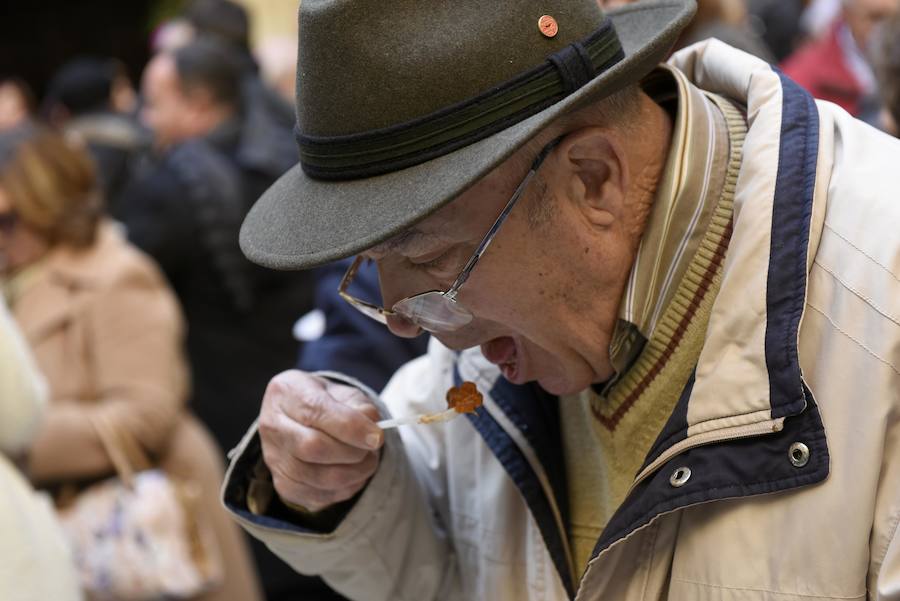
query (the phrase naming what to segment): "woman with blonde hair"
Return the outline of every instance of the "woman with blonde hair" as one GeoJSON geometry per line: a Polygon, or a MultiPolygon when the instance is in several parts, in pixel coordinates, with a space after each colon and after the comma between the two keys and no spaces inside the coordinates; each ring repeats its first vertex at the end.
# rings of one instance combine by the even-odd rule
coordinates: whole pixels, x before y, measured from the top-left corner
{"type": "Polygon", "coordinates": [[[206,431],[185,411],[188,383],[182,349],[183,324],[177,302],[154,263],[125,240],[113,223],[104,217],[94,170],[87,153],[46,128],[31,125],[0,135],[0,281],[3,293],[49,386],[49,404],[24,465],[34,485],[54,491],[85,487],[117,473],[96,425],[101,421],[131,440],[170,477],[199,484],[203,513],[213,526],[224,566],[222,584],[196,598],[206,601],[254,601],[261,598],[245,543],[220,506],[217,495],[223,471],[220,453],[206,431]]]}

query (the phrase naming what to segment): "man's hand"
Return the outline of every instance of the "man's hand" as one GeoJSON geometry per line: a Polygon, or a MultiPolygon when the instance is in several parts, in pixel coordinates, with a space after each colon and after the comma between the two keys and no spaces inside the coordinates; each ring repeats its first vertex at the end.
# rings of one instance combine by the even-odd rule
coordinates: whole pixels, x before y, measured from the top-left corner
{"type": "Polygon", "coordinates": [[[310,511],[319,511],[335,503],[352,498],[376,471],[379,459],[378,450],[383,443],[383,431],[374,423],[380,418],[377,409],[359,389],[335,383],[295,369],[278,374],[270,381],[264,396],[259,423],[259,429],[264,460],[272,474],[275,490],[283,501],[293,505],[299,505],[310,511]]]}

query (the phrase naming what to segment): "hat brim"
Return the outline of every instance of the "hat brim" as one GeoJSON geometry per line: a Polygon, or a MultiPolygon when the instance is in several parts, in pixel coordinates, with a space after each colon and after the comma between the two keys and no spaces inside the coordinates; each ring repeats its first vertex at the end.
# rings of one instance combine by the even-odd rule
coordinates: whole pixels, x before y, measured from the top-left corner
{"type": "Polygon", "coordinates": [[[607,13],[614,23],[625,54],[620,62],[572,94],[548,108],[485,139],[424,163],[380,176],[348,181],[323,181],[309,178],[297,164],[274,183],[252,207],[240,229],[240,248],[251,261],[273,269],[290,270],[306,269],[355,254],[403,231],[455,198],[505,160],[556,118],[589,102],[606,96],[637,80],[665,59],[683,27],[695,13],[695,3],[690,0],[662,0],[656,2],[627,5],[607,13]]]}

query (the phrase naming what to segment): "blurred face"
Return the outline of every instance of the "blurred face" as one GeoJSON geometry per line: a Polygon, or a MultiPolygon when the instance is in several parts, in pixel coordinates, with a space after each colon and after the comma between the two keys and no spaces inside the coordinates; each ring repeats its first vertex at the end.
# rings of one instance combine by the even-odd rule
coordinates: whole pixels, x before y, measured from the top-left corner
{"type": "Polygon", "coordinates": [[[15,212],[8,196],[0,186],[0,275],[8,275],[40,259],[48,251],[48,244],[39,234],[26,226],[18,217],[15,212]]]}
{"type": "Polygon", "coordinates": [[[896,0],[846,0],[843,12],[844,18],[858,46],[864,50],[868,48],[873,30],[877,25],[898,12],[900,8],[900,1],[896,0]]]}
{"type": "Polygon", "coordinates": [[[25,99],[17,87],[10,83],[0,83],[0,130],[9,129],[18,125],[28,118],[28,107],[25,99]]]}
{"type": "MultiPolygon", "coordinates": [[[[579,197],[579,178],[564,167],[566,150],[558,148],[551,153],[460,291],[459,301],[475,316],[471,323],[454,332],[435,334],[442,343],[457,350],[479,345],[486,358],[499,366],[505,378],[517,384],[536,380],[545,390],[555,394],[573,393],[613,375],[608,349],[620,300],[634,256],[634,236],[618,222],[599,227],[597,220],[574,195],[579,197]],[[542,203],[539,220],[534,217],[537,203],[542,203]]],[[[509,199],[527,169],[507,162],[457,199],[403,235],[364,254],[377,261],[385,306],[390,307],[404,297],[434,289],[447,290],[509,199]]],[[[417,327],[397,315],[387,319],[393,333],[403,336],[417,335],[417,327]]]]}
{"type": "Polygon", "coordinates": [[[205,133],[205,128],[199,124],[206,122],[202,114],[203,108],[196,97],[185,94],[180,84],[174,59],[166,54],[159,54],[151,60],[144,73],[142,84],[144,103],[140,115],[141,122],[153,132],[156,145],[163,149],[205,133]]]}
{"type": "Polygon", "coordinates": [[[138,100],[136,92],[129,77],[125,73],[120,73],[115,76],[112,83],[111,96],[111,103],[114,111],[125,114],[132,114],[136,108],[138,100]]]}

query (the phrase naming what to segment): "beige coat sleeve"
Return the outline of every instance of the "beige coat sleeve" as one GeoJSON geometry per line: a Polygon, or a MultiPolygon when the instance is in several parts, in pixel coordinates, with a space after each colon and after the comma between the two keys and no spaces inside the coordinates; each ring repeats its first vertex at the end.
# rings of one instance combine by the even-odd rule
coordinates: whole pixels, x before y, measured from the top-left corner
{"type": "Polygon", "coordinates": [[[0,298],[0,452],[13,456],[24,451],[37,430],[42,412],[46,403],[46,385],[31,356],[27,344],[21,335],[1,296],[0,298]]]}
{"type": "Polygon", "coordinates": [[[80,318],[83,322],[87,358],[86,367],[91,373],[94,402],[74,399],[56,399],[51,405],[31,452],[29,466],[32,478],[38,482],[63,480],[103,475],[112,471],[112,466],[93,428],[91,417],[102,412],[120,431],[128,433],[151,455],[158,455],[163,449],[186,399],[186,368],[182,352],[182,320],[177,301],[156,271],[142,265],[140,269],[129,269],[87,303],[80,318]]]}
{"type": "MultiPolygon", "coordinates": [[[[378,470],[354,506],[333,532],[322,534],[297,528],[273,527],[271,520],[229,507],[237,520],[249,533],[263,542],[278,556],[300,573],[320,576],[333,588],[349,599],[357,601],[459,601],[463,599],[457,561],[447,532],[441,525],[436,505],[441,503],[427,481],[417,477],[417,472],[428,469],[427,464],[442,460],[437,457],[418,454],[429,445],[405,445],[396,430],[387,430],[378,470]]],[[[421,391],[429,376],[427,358],[423,357],[402,368],[385,391],[388,395],[402,395],[408,390],[421,391]]],[[[233,460],[226,477],[226,495],[232,480],[241,481],[242,475],[234,472],[249,445],[259,443],[255,425],[233,454],[233,460]]],[[[322,374],[357,386],[371,395],[384,416],[390,415],[385,406],[364,386],[331,373],[322,374]]],[[[423,436],[433,436],[436,431],[424,427],[417,430],[423,436]]]]}

